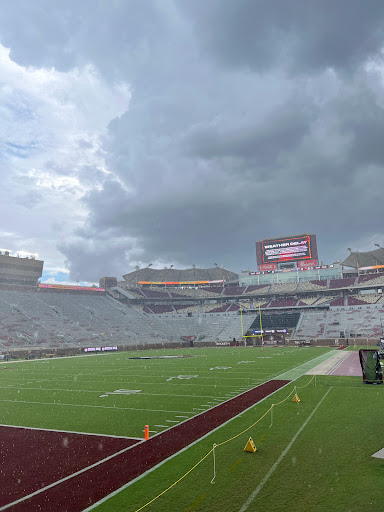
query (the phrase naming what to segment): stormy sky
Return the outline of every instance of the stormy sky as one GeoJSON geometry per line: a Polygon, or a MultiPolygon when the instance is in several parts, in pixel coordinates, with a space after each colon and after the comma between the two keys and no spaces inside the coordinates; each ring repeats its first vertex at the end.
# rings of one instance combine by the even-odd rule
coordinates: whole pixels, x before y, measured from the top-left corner
{"type": "Polygon", "coordinates": [[[347,248],[373,250],[375,242],[384,246],[383,209],[384,167],[384,1],[370,0],[89,0],[54,2],[50,0],[2,0],[0,14],[0,210],[0,247],[18,253],[37,253],[45,262],[45,279],[96,282],[102,275],[120,276],[138,266],[211,267],[216,263],[234,271],[256,268],[254,242],[262,238],[310,232],[317,234],[320,259],[326,264],[347,256],[347,248]]]}

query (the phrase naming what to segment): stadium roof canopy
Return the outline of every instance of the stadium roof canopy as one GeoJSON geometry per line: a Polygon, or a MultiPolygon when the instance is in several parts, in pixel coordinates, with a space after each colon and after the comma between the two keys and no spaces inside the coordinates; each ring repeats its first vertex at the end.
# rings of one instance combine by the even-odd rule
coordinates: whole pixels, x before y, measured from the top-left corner
{"type": "Polygon", "coordinates": [[[225,282],[238,280],[238,274],[217,266],[212,268],[206,269],[193,268],[180,270],[171,268],[169,269],[155,269],[148,267],[131,272],[122,276],[129,286],[136,286],[138,282],[145,283],[182,283],[203,281],[207,282],[216,281],[223,281],[225,282]]]}
{"type": "Polygon", "coordinates": [[[366,252],[351,252],[349,256],[341,263],[344,266],[356,268],[377,266],[378,265],[384,265],[384,248],[380,248],[378,249],[366,252]]]}

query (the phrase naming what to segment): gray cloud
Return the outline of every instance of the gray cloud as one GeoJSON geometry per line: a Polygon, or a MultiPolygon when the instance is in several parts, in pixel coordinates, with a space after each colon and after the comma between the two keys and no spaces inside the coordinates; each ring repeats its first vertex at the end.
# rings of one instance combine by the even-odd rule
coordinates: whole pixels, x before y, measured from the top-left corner
{"type": "Polygon", "coordinates": [[[245,0],[241,2],[214,0],[210,2],[185,2],[184,5],[189,15],[193,16],[197,35],[203,49],[208,51],[222,64],[232,67],[245,67],[257,72],[274,67],[284,66],[294,71],[312,72],[329,67],[345,70],[352,70],[370,55],[375,55],[383,44],[384,31],[382,22],[384,15],[384,4],[379,0],[371,2],[369,6],[362,0],[340,0],[336,2],[329,0],[299,0],[291,3],[279,0],[245,0]]]}
{"type": "MultiPolygon", "coordinates": [[[[0,41],[12,48],[12,56],[23,65],[52,66],[65,70],[77,65],[93,64],[106,81],[128,80],[132,87],[132,100],[125,114],[111,121],[99,147],[94,147],[104,158],[110,175],[86,162],[79,164],[75,173],[83,185],[99,184],[79,199],[79,206],[88,212],[84,225],[58,244],[74,280],[96,280],[102,275],[122,275],[134,265],[156,261],[184,265],[210,266],[216,262],[236,271],[255,266],[254,241],[264,237],[303,232],[317,232],[320,255],[327,262],[344,255],[346,248],[383,236],[380,194],[384,184],[382,143],[384,89],[381,72],[383,66],[378,52],[383,45],[384,4],[380,1],[369,3],[362,1],[250,1],[165,2],[71,3],[59,8],[43,1],[26,4],[30,25],[27,31],[20,31],[20,19],[14,19],[14,2],[0,18],[0,41]]],[[[71,177],[74,167],[60,160],[47,162],[45,171],[71,177]]],[[[80,138],[75,144],[79,152],[93,150],[90,140],[80,138]]]]}

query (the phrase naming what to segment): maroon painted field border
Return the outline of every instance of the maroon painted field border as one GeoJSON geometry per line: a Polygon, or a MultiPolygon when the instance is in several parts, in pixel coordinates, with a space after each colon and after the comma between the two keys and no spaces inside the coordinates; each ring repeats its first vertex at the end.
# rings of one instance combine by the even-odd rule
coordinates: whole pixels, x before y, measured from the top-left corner
{"type": "Polygon", "coordinates": [[[198,415],[182,423],[130,448],[125,452],[105,462],[59,484],[6,510],[13,512],[79,512],[90,506],[158,464],[250,407],[290,382],[286,380],[271,380],[198,415]]]}

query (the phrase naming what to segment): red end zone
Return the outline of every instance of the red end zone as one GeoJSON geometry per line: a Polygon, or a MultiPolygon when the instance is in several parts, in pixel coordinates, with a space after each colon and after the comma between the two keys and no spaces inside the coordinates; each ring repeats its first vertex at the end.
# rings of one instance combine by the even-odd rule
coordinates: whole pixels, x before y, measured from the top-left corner
{"type": "Polygon", "coordinates": [[[7,470],[1,474],[0,483],[4,490],[0,510],[15,512],[80,512],[184,448],[287,384],[288,380],[272,380],[265,383],[154,436],[147,441],[139,442],[135,439],[114,438],[23,429],[17,429],[10,427],[0,427],[0,449],[6,460],[1,459],[3,469],[9,464],[7,470]],[[21,431],[20,440],[22,447],[15,445],[14,431],[21,431]],[[30,436],[30,442],[22,436],[30,436]],[[68,436],[68,444],[63,440],[68,436]],[[100,451],[100,442],[104,445],[100,451]],[[86,468],[94,463],[94,467],[86,468]]]}
{"type": "Polygon", "coordinates": [[[0,426],[0,484],[0,507],[1,507],[76,472],[125,448],[139,442],[137,439],[110,437],[25,428],[0,426]]]}

